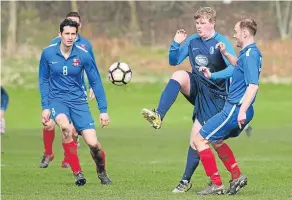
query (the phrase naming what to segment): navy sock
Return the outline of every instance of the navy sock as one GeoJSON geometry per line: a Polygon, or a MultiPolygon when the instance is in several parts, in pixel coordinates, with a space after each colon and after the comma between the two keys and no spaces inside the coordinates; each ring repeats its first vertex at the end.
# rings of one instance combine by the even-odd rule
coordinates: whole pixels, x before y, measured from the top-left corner
{"type": "Polygon", "coordinates": [[[186,180],[190,181],[191,178],[198,165],[199,165],[200,159],[199,155],[197,150],[195,150],[190,146],[189,145],[187,160],[186,166],[184,174],[182,178],[182,180],[186,180]]]}
{"type": "Polygon", "coordinates": [[[157,110],[161,117],[162,118],[164,117],[167,112],[170,108],[172,104],[173,104],[177,97],[181,87],[179,83],[175,80],[174,79],[170,79],[163,92],[161,96],[159,104],[157,110]]]}

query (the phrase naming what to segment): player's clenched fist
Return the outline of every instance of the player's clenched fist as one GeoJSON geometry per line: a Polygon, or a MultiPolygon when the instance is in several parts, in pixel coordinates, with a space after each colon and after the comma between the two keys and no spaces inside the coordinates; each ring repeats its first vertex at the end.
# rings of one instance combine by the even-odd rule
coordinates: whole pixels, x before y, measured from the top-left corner
{"type": "Polygon", "coordinates": [[[224,55],[228,52],[226,52],[226,47],[224,43],[220,42],[216,44],[215,48],[218,48],[223,55],[224,55]]]}
{"type": "Polygon", "coordinates": [[[201,67],[200,66],[199,71],[203,73],[206,78],[210,79],[211,77],[211,73],[207,67],[201,67]]]}
{"type": "Polygon", "coordinates": [[[180,29],[179,31],[178,29],[174,38],[174,41],[180,44],[187,38],[187,34],[185,30],[184,29],[180,29]]]}
{"type": "Polygon", "coordinates": [[[107,113],[101,113],[100,116],[100,121],[101,127],[107,126],[108,125],[110,121],[109,116],[107,113]]]}

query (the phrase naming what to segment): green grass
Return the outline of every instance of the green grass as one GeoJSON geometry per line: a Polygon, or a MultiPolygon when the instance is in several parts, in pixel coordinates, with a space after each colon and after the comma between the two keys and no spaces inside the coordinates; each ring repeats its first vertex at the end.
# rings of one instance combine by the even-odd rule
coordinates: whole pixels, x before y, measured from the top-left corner
{"type": "MultiPolygon", "coordinates": [[[[39,164],[43,150],[40,117],[41,112],[39,95],[37,90],[12,89],[7,87],[11,99],[8,111],[6,115],[7,127],[7,134],[2,137],[2,185],[2,198],[7,200],[38,199],[44,200],[51,199],[172,199],[255,199],[259,200],[276,199],[283,200],[292,198],[291,179],[291,165],[292,161],[291,154],[292,125],[291,121],[292,93],[292,86],[278,85],[261,85],[255,108],[255,117],[252,123],[253,128],[252,137],[248,138],[244,133],[239,137],[228,141],[234,151],[242,171],[248,176],[248,185],[236,197],[222,196],[199,197],[194,194],[204,187],[208,180],[200,165],[192,180],[193,187],[187,194],[175,195],[170,192],[179,181],[183,172],[191,127],[192,106],[180,95],[165,119],[162,129],[156,130],[150,128],[140,115],[141,108],[155,108],[164,86],[163,84],[130,84],[126,87],[117,87],[106,83],[106,88],[109,104],[109,113],[111,117],[111,125],[104,129],[97,128],[98,137],[106,151],[107,159],[107,167],[114,184],[109,187],[100,185],[95,173],[94,164],[90,157],[88,149],[82,141],[79,151],[80,160],[88,183],[83,187],[76,187],[73,183],[73,177],[69,169],[64,169],[60,167],[63,154],[59,134],[56,134],[54,145],[55,159],[47,169],[40,169],[39,164]]],[[[218,165],[226,187],[230,177],[218,159],[218,165]]],[[[92,113],[97,121],[98,113],[95,102],[90,102],[92,113]]]]}

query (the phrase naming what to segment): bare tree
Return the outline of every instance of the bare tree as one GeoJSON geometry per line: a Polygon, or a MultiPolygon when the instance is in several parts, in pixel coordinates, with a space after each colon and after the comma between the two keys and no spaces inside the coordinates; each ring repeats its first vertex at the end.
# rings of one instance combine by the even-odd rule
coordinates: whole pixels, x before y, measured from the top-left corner
{"type": "Polygon", "coordinates": [[[79,12],[78,11],[78,5],[76,0],[71,0],[71,11],[79,12]]]}
{"type": "Polygon", "coordinates": [[[128,3],[130,7],[131,13],[130,32],[132,38],[132,42],[136,44],[140,44],[140,38],[141,32],[139,24],[136,4],[137,2],[132,0],[128,0],[128,3]]]}
{"type": "Polygon", "coordinates": [[[277,0],[278,1],[274,1],[276,15],[277,19],[277,23],[281,38],[282,39],[284,39],[292,36],[292,2],[290,1],[285,2],[277,0]]]}
{"type": "Polygon", "coordinates": [[[9,7],[9,19],[8,32],[6,44],[7,52],[8,55],[12,55],[15,52],[16,48],[16,42],[17,24],[17,11],[16,13],[17,8],[16,1],[12,0],[10,0],[9,7]]]}

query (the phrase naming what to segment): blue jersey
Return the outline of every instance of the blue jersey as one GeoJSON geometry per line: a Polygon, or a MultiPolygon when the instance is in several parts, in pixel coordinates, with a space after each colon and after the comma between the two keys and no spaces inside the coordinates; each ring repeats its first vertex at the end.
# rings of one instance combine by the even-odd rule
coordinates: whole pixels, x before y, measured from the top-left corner
{"type": "Polygon", "coordinates": [[[240,51],[237,63],[237,65],[234,70],[234,72],[232,78],[232,82],[230,86],[229,91],[228,102],[235,104],[241,104],[244,98],[244,95],[249,84],[253,84],[258,85],[259,83],[259,79],[262,63],[262,55],[255,43],[254,43],[247,46],[243,49],[240,51]]]}
{"type": "Polygon", "coordinates": [[[169,64],[175,66],[183,62],[188,55],[192,69],[192,73],[196,74],[204,82],[211,86],[216,90],[223,92],[227,92],[226,81],[225,79],[231,77],[233,72],[233,68],[234,68],[224,56],[222,56],[221,52],[217,49],[215,47],[217,43],[222,42],[225,44],[227,52],[235,56],[235,52],[231,44],[226,37],[216,32],[213,37],[209,39],[205,40],[201,39],[198,34],[194,34],[187,39],[183,45],[181,45],[173,41],[170,47],[169,58],[169,64]],[[211,79],[207,78],[197,69],[202,66],[208,67],[212,74],[211,79]]]}
{"type": "Polygon", "coordinates": [[[83,88],[82,73],[86,72],[91,86],[96,96],[100,112],[103,113],[107,112],[107,103],[105,94],[98,69],[95,62],[89,52],[74,43],[72,49],[70,56],[66,59],[65,59],[60,50],[60,43],[55,43],[44,49],[41,56],[39,68],[39,79],[42,107],[44,109],[48,109],[50,101],[55,100],[73,105],[87,103],[87,95],[83,88]]]}
{"type": "MultiPolygon", "coordinates": [[[[92,57],[95,60],[94,54],[92,49],[92,45],[91,45],[90,41],[83,37],[79,34],[78,35],[75,41],[75,44],[79,46],[88,51],[88,52],[92,57]]],[[[59,36],[55,38],[51,41],[50,45],[51,44],[61,43],[59,42],[61,42],[61,38],[59,36]]],[[[86,86],[84,78],[84,75],[82,75],[83,83],[85,91],[86,90],[86,86]]],[[[91,86],[89,83],[89,88],[91,88],[91,86]]]]}

